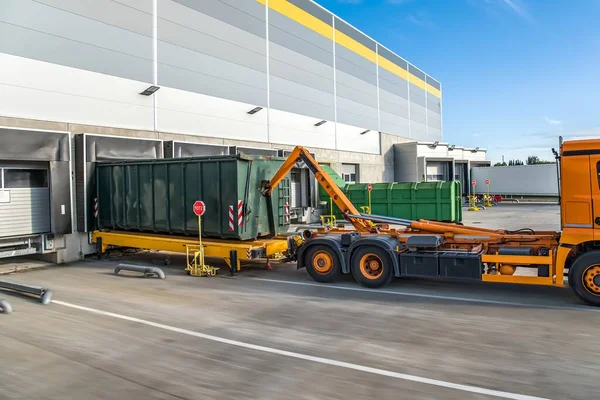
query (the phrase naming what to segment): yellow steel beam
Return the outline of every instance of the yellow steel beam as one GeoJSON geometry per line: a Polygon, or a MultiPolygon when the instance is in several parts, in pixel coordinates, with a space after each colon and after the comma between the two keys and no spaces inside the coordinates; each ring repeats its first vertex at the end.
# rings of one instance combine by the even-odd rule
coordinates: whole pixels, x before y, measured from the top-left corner
{"type": "MultiPolygon", "coordinates": [[[[158,235],[128,232],[112,232],[94,231],[92,234],[92,240],[95,244],[100,238],[104,251],[110,246],[128,247],[180,253],[186,254],[186,246],[198,246],[198,240],[190,237],[185,237],[158,235]]],[[[286,238],[279,238],[251,241],[242,241],[211,239],[203,238],[202,243],[204,247],[206,257],[229,258],[229,254],[230,250],[236,250],[238,254],[238,260],[251,259],[248,254],[253,250],[265,248],[267,257],[274,257],[279,254],[284,253],[287,249],[287,242],[286,238]]]]}
{"type": "Polygon", "coordinates": [[[531,265],[535,264],[546,265],[553,265],[553,258],[551,255],[547,256],[529,256],[507,255],[488,254],[484,254],[482,257],[482,262],[487,263],[497,263],[508,264],[517,266],[522,265],[531,265]]]}
{"type": "Polygon", "coordinates": [[[490,275],[484,274],[481,281],[488,282],[506,283],[521,284],[542,285],[553,286],[563,286],[563,281],[561,280],[555,283],[552,277],[523,276],[507,275],[499,275],[501,274],[490,275]]]}

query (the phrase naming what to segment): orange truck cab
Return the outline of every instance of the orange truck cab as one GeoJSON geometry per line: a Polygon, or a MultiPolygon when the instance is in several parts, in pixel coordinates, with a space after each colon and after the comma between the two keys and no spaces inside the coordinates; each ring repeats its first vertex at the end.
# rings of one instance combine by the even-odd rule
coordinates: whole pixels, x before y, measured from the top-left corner
{"type": "Polygon", "coordinates": [[[567,141],[561,144],[560,153],[560,177],[561,233],[556,263],[559,269],[568,269],[568,282],[578,296],[587,302],[596,305],[600,305],[600,139],[567,141]]]}

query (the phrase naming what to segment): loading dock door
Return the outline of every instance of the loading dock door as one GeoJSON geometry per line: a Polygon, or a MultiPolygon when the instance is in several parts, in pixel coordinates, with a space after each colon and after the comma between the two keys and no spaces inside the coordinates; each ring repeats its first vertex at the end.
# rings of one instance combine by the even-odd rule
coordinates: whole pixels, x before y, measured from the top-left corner
{"type": "Polygon", "coordinates": [[[427,161],[426,168],[426,181],[449,181],[449,163],[442,161],[427,161]]]}
{"type": "Polygon", "coordinates": [[[12,164],[11,166],[0,166],[0,237],[8,237],[47,233],[51,231],[51,220],[50,197],[48,168],[44,166],[33,167],[25,165],[12,164]]]}

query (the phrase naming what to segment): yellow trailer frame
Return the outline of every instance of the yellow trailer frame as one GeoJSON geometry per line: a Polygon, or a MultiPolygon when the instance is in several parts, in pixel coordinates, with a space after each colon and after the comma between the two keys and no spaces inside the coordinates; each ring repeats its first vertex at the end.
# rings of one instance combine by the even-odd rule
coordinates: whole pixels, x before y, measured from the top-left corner
{"type": "MultiPolygon", "coordinates": [[[[239,271],[241,267],[240,262],[244,260],[252,260],[265,258],[270,259],[276,259],[281,258],[288,248],[287,237],[279,236],[270,239],[263,239],[251,241],[239,241],[220,239],[202,238],[202,243],[206,257],[223,259],[231,269],[230,251],[235,250],[237,254],[237,264],[234,270],[239,271]]],[[[172,236],[133,232],[99,231],[92,231],[92,243],[97,244],[99,253],[104,253],[111,246],[126,247],[164,251],[186,254],[188,248],[198,246],[198,239],[192,237],[172,236]]]]}

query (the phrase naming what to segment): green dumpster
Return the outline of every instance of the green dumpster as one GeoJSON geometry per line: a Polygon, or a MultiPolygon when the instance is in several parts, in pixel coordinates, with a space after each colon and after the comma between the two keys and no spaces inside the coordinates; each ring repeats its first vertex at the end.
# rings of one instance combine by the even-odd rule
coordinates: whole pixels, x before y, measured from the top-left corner
{"type": "MultiPolygon", "coordinates": [[[[380,183],[372,184],[371,199],[371,214],[414,220],[423,219],[448,222],[460,222],[462,218],[462,204],[460,182],[453,181],[451,182],[419,182],[397,183],[380,183]]],[[[343,191],[356,208],[360,210],[362,206],[368,206],[368,184],[348,184],[343,187],[343,191]]],[[[326,201],[328,213],[330,204],[326,193],[321,190],[321,201],[326,201]]],[[[337,218],[342,218],[340,211],[334,204],[333,211],[337,218]]]]}

